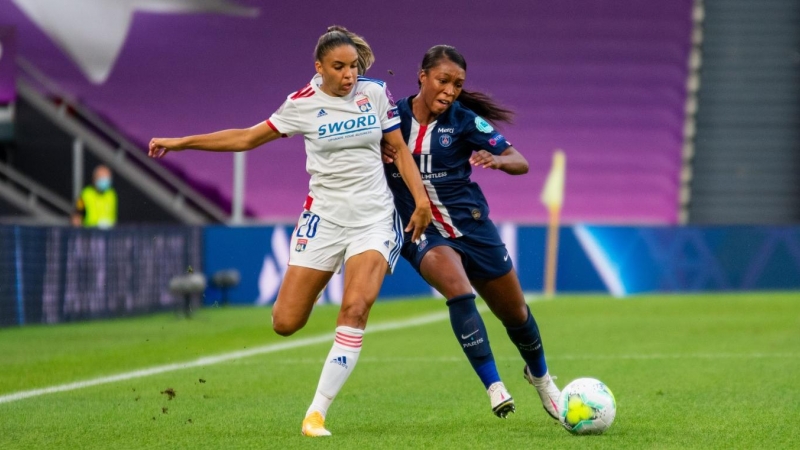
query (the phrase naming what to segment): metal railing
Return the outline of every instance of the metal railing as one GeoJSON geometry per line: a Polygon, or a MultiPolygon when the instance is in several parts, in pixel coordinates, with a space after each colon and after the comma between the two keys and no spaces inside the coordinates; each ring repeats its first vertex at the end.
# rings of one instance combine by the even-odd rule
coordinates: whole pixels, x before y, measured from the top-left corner
{"type": "Polygon", "coordinates": [[[224,223],[229,222],[230,218],[220,207],[213,203],[163,166],[147,156],[146,152],[128,139],[89,109],[84,106],[72,95],[65,91],[28,61],[24,58],[18,57],[16,61],[23,78],[18,79],[19,92],[24,96],[35,91],[43,91],[61,101],[56,106],[62,116],[66,116],[68,112],[83,121],[98,136],[116,150],[115,159],[121,164],[127,157],[145,170],[163,187],[173,193],[172,206],[191,206],[204,215],[216,221],[224,223]]]}
{"type": "Polygon", "coordinates": [[[0,175],[5,178],[7,183],[13,183],[13,185],[24,190],[28,197],[31,204],[44,204],[58,213],[69,215],[72,210],[72,206],[70,202],[64,199],[48,189],[5,164],[0,161],[0,175]]]}
{"type": "Polygon", "coordinates": [[[18,209],[27,213],[31,217],[24,217],[17,215],[0,217],[0,223],[63,225],[69,223],[69,216],[71,212],[71,204],[51,191],[3,163],[0,163],[0,197],[18,209]]]}

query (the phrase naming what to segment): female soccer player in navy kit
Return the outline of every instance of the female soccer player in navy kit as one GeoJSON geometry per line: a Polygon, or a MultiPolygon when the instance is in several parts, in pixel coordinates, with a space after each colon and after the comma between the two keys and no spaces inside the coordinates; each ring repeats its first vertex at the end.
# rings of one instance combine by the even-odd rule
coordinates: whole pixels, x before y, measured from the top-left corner
{"type": "MultiPolygon", "coordinates": [[[[502,418],[515,410],[514,401],[499,378],[484,324],[476,308],[473,287],[484,299],[494,314],[500,319],[525,362],[524,376],[536,389],[546,411],[557,420],[557,399],[560,392],[548,372],[538,327],[525,301],[521,287],[506,248],[489,216],[489,208],[479,186],[470,180],[471,165],[499,170],[515,176],[528,172],[527,160],[485,120],[510,121],[511,112],[500,107],[484,94],[464,90],[466,63],[462,55],[452,46],[438,45],[430,49],[424,56],[419,74],[419,94],[397,101],[403,136],[418,165],[431,203],[434,220],[419,240],[407,237],[401,252],[426,281],[446,298],[453,330],[463,350],[486,388],[495,414],[502,418]]],[[[413,198],[403,182],[403,176],[394,166],[386,165],[385,169],[396,207],[404,222],[410,219],[415,207],[413,198]]],[[[398,157],[405,151],[389,145],[384,152],[388,160],[398,157]]]]}
{"type": "Polygon", "coordinates": [[[341,27],[331,27],[320,37],[315,51],[317,75],[305,87],[290,95],[282,106],[266,121],[247,129],[237,129],[181,138],[155,138],[150,142],[149,155],[158,158],[170,151],[193,149],[224,152],[249,150],[285,135],[302,134],[305,139],[310,190],[291,242],[291,256],[273,311],[273,328],[279,334],[288,336],[304,326],[319,294],[341,265],[345,265],[345,288],[333,345],[324,365],[315,396],[302,424],[302,434],[309,436],[330,436],[323,423],[328,409],[356,365],[369,312],[376,299],[386,272],[393,269],[402,243],[402,231],[383,172],[380,144],[382,138],[405,153],[395,163],[418,205],[405,221],[417,240],[431,220],[431,211],[419,173],[401,136],[397,110],[383,81],[361,77],[375,60],[371,50],[363,39],[341,27]]]}

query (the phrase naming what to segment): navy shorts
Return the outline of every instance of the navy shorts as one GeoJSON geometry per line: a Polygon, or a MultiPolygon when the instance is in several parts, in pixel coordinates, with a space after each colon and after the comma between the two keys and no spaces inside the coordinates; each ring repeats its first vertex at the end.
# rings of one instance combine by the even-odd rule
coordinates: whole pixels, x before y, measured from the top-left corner
{"type": "MultiPolygon", "coordinates": [[[[419,273],[422,260],[425,254],[433,248],[444,245],[452,248],[461,255],[463,265],[469,279],[493,279],[504,275],[511,271],[513,264],[509,254],[494,224],[489,220],[485,220],[478,227],[461,237],[455,238],[443,237],[433,226],[429,226],[424,234],[425,238],[418,244],[411,242],[405,242],[400,253],[412,266],[419,273]]],[[[409,232],[406,236],[410,236],[409,232]]]]}

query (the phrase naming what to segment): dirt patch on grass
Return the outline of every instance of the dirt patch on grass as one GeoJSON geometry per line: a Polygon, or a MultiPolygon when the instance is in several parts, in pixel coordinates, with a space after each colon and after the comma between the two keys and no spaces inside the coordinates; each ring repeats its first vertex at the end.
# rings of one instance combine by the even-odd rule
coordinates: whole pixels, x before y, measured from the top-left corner
{"type": "Polygon", "coordinates": [[[168,388],[163,391],[160,393],[168,396],[168,400],[172,400],[176,395],[176,393],[174,389],[172,388],[168,388]]]}

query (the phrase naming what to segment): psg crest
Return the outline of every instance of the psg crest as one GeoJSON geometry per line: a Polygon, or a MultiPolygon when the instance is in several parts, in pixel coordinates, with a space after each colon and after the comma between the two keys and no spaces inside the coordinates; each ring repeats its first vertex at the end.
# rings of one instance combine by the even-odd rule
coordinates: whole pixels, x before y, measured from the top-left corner
{"type": "Polygon", "coordinates": [[[448,134],[442,134],[439,139],[439,142],[441,146],[446,148],[450,146],[452,142],[452,136],[448,134]]]}
{"type": "Polygon", "coordinates": [[[370,101],[368,97],[364,97],[362,98],[357,100],[356,102],[360,112],[364,113],[368,112],[372,110],[372,107],[370,101]]]}

